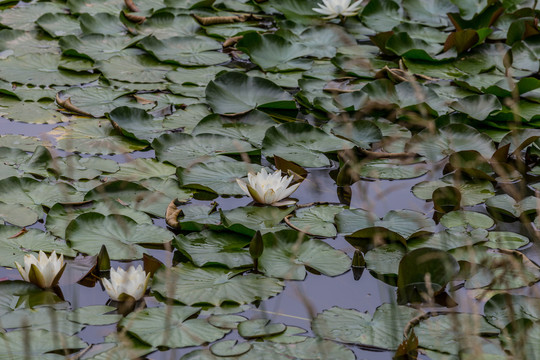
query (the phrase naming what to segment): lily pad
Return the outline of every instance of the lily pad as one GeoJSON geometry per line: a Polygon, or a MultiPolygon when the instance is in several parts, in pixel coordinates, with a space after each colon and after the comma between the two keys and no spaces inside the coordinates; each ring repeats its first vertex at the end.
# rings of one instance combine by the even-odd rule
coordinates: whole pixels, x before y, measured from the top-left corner
{"type": "Polygon", "coordinates": [[[321,337],[345,343],[362,345],[391,350],[396,350],[403,340],[403,330],[409,321],[420,313],[416,310],[408,307],[388,304],[383,304],[377,308],[373,316],[356,310],[333,307],[320,313],[312,322],[312,328],[314,332],[321,337]]]}
{"type": "Polygon", "coordinates": [[[268,80],[257,77],[251,77],[238,72],[232,71],[220,75],[214,80],[209,83],[206,89],[206,99],[208,103],[216,113],[223,114],[238,114],[247,112],[256,108],[285,109],[295,109],[296,105],[293,100],[291,95],[284,91],[279,86],[268,80]]]}
{"type": "Polygon", "coordinates": [[[58,148],[68,151],[95,154],[108,154],[127,153],[146,148],[147,144],[123,136],[107,121],[97,119],[95,120],[81,120],[72,122],[67,126],[59,126],[48,133],[52,136],[58,141],[58,148]]]}
{"type": "Polygon", "coordinates": [[[246,342],[239,343],[235,340],[225,340],[214,344],[210,347],[212,354],[223,357],[228,356],[238,356],[244,354],[250,350],[252,345],[246,342]]]}
{"type": "Polygon", "coordinates": [[[322,206],[317,206],[308,208],[298,209],[294,217],[289,220],[294,226],[306,233],[313,235],[325,237],[334,237],[338,234],[334,222],[334,217],[343,210],[342,206],[324,205],[322,206]]]}
{"type": "Polygon", "coordinates": [[[59,69],[61,63],[59,55],[46,53],[44,54],[28,54],[17,57],[9,57],[0,61],[0,78],[12,82],[16,82],[24,84],[41,85],[77,85],[94,81],[99,77],[99,74],[72,72],[59,69]]]}
{"type": "Polygon", "coordinates": [[[342,274],[350,268],[351,264],[351,259],[344,253],[319,240],[313,239],[305,239],[302,233],[287,230],[263,235],[264,249],[262,254],[259,259],[259,265],[261,269],[266,275],[291,280],[303,280],[306,275],[306,267],[313,269],[320,273],[330,276],[336,276],[342,274]]]}
{"type": "Polygon", "coordinates": [[[486,215],[481,213],[469,211],[454,211],[443,215],[440,221],[445,227],[449,228],[466,226],[470,226],[474,228],[487,229],[492,227],[495,223],[493,219],[486,215]]]}
{"type": "Polygon", "coordinates": [[[14,261],[24,265],[24,255],[29,254],[36,256],[40,250],[47,252],[55,251],[59,254],[63,254],[69,257],[74,257],[77,253],[64,242],[45,232],[35,229],[29,229],[26,232],[17,227],[12,226],[0,225],[0,239],[2,240],[0,244],[1,251],[0,264],[7,267],[14,267],[14,261]]]}
{"type": "Polygon", "coordinates": [[[59,359],[64,358],[64,355],[58,355],[49,352],[61,350],[76,350],[86,348],[88,345],[76,336],[67,336],[60,333],[43,330],[26,330],[17,330],[6,333],[0,338],[1,349],[0,356],[12,359],[23,359],[29,356],[39,357],[43,359],[59,359]]]}
{"type": "Polygon", "coordinates": [[[488,181],[467,182],[459,180],[454,180],[450,177],[445,177],[440,180],[434,181],[427,181],[421,182],[415,185],[412,190],[413,194],[417,197],[424,200],[430,200],[434,191],[440,187],[449,186],[453,186],[457,188],[461,194],[461,206],[470,206],[482,203],[491,197],[495,195],[493,185],[488,181]]]}
{"type": "Polygon", "coordinates": [[[125,327],[128,332],[144,342],[155,347],[159,346],[163,346],[171,348],[177,348],[200,345],[220,339],[227,334],[230,330],[220,329],[211,325],[204,319],[189,319],[200,311],[200,308],[187,307],[181,306],[175,306],[170,308],[161,307],[146,309],[136,312],[130,314],[119,323],[120,327],[125,327]]]}
{"type": "Polygon", "coordinates": [[[461,124],[453,124],[436,130],[433,132],[427,129],[414,136],[410,141],[407,147],[407,151],[417,153],[424,156],[431,161],[437,161],[441,160],[455,152],[466,150],[475,150],[487,159],[491,158],[495,150],[492,140],[486,135],[469,126],[461,124]]]}
{"type": "Polygon", "coordinates": [[[238,42],[237,47],[249,55],[253,63],[257,64],[265,71],[275,71],[306,70],[310,69],[312,60],[302,57],[309,54],[309,50],[306,46],[299,42],[290,42],[277,35],[273,34],[260,35],[256,32],[251,32],[244,35],[242,39],[238,42]]]}
{"type": "Polygon", "coordinates": [[[235,268],[239,267],[250,266],[253,261],[250,255],[247,247],[251,241],[251,238],[232,233],[218,232],[213,232],[205,230],[198,233],[193,233],[186,235],[178,235],[173,241],[173,245],[185,255],[197,266],[225,265],[229,268],[235,268]]]}
{"type": "Polygon", "coordinates": [[[187,168],[199,162],[207,161],[212,158],[216,159],[223,158],[223,155],[234,154],[249,153],[257,150],[250,144],[241,140],[230,138],[226,136],[209,134],[203,134],[194,136],[182,133],[162,134],[151,143],[159,160],[163,161],[167,161],[177,166],[187,168]]]}
{"type": "Polygon", "coordinates": [[[288,229],[285,225],[280,224],[285,216],[293,212],[295,207],[281,208],[270,206],[261,207],[253,206],[247,206],[245,207],[240,207],[222,212],[221,217],[224,226],[233,231],[252,236],[259,230],[261,233],[274,232],[281,230],[288,229]]]}
{"type": "Polygon", "coordinates": [[[269,319],[254,319],[241,322],[238,326],[238,331],[241,336],[248,339],[276,335],[282,333],[286,330],[286,326],[283,324],[275,323],[271,323],[269,319]]]}
{"type": "Polygon", "coordinates": [[[221,43],[206,37],[171,37],[161,40],[151,36],[145,38],[138,42],[138,45],[153,55],[161,61],[174,63],[179,65],[188,66],[202,66],[215,65],[227,62],[231,58],[227,54],[216,51],[222,48],[221,43]]]}
{"type": "Polygon", "coordinates": [[[330,160],[323,154],[353,148],[355,145],[349,141],[338,138],[308,124],[296,123],[287,123],[275,127],[269,128],[266,133],[263,143],[262,154],[268,157],[278,156],[285,159],[306,167],[322,167],[330,165],[330,160]]]}
{"type": "Polygon", "coordinates": [[[100,252],[102,245],[106,246],[111,259],[121,260],[132,259],[141,259],[143,254],[148,252],[140,244],[162,244],[171,241],[173,237],[169,231],[153,225],[147,224],[138,224],[132,219],[122,215],[105,215],[90,212],[80,215],[74,220],[72,220],[66,229],[66,239],[71,246],[81,252],[91,255],[96,255],[100,252]]]}
{"type": "Polygon", "coordinates": [[[180,264],[166,270],[160,270],[155,274],[152,289],[163,296],[177,300],[187,305],[207,303],[219,307],[224,301],[245,304],[258,300],[265,300],[280,293],[283,289],[283,283],[279,280],[258,275],[252,274],[238,275],[238,271],[233,271],[220,267],[212,267],[198,268],[189,264],[180,264]],[[171,282],[176,285],[171,293],[171,282]]]}
{"type": "Polygon", "coordinates": [[[245,195],[244,191],[237,185],[236,179],[241,178],[251,172],[255,173],[259,172],[262,168],[261,166],[237,161],[218,161],[196,164],[186,169],[178,168],[177,175],[179,182],[182,186],[193,189],[197,189],[216,193],[222,195],[245,195]]]}

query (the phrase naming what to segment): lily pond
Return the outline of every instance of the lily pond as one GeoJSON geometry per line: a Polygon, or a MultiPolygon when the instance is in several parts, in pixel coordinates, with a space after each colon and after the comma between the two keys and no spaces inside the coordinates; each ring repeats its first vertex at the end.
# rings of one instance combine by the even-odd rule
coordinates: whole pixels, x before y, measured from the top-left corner
{"type": "Polygon", "coordinates": [[[0,359],[136,359],[227,360],[538,359],[540,352],[540,254],[539,249],[540,127],[540,6],[536,0],[209,0],[82,0],[26,1],[0,0],[0,359]]]}

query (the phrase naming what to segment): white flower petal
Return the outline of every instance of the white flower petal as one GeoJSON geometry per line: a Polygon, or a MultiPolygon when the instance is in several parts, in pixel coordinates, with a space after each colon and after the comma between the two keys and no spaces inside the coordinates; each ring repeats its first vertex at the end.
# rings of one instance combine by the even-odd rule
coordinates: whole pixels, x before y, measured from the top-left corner
{"type": "Polygon", "coordinates": [[[299,183],[289,187],[289,185],[293,180],[294,176],[282,176],[282,172],[279,169],[270,173],[264,168],[257,174],[248,173],[249,184],[244,183],[241,179],[236,180],[239,185],[244,191],[243,186],[245,186],[249,194],[256,202],[264,204],[273,204],[287,197],[298,188],[299,183]]]}
{"type": "Polygon", "coordinates": [[[64,260],[63,255],[58,256],[54,250],[49,257],[42,251],[40,249],[38,256],[31,254],[26,254],[24,257],[24,268],[16,262],[15,264],[21,276],[25,281],[32,282],[41,287],[48,288],[53,286],[61,275],[64,268],[64,260]],[[36,268],[31,281],[30,273],[33,264],[36,268]]]}
{"type": "Polygon", "coordinates": [[[150,274],[146,274],[146,273],[141,265],[136,267],[130,266],[127,271],[121,268],[111,269],[110,275],[110,280],[102,279],[103,286],[111,298],[116,301],[121,301],[126,294],[132,297],[136,300],[142,298],[146,290],[150,274]]]}

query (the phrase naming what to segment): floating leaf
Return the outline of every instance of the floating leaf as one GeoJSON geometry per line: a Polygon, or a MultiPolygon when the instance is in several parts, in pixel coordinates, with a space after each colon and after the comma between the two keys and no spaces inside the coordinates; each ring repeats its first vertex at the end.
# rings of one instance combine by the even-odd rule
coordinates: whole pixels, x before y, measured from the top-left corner
{"type": "Polygon", "coordinates": [[[247,112],[256,108],[285,109],[295,109],[296,106],[291,96],[271,81],[257,77],[251,77],[241,73],[232,71],[220,75],[214,80],[209,83],[206,89],[206,99],[208,103],[216,113],[223,114],[238,114],[247,112]]]}
{"type": "Polygon", "coordinates": [[[136,312],[131,313],[118,324],[126,329],[129,333],[135,336],[142,341],[156,347],[159,346],[174,348],[202,345],[203,343],[215,341],[226,335],[231,330],[225,330],[217,328],[208,323],[206,319],[190,319],[190,317],[198,313],[201,309],[197,308],[180,306],[176,306],[169,308],[163,307],[146,309],[136,312]]]}
{"type": "Polygon", "coordinates": [[[330,161],[324,154],[324,153],[347,149],[354,147],[353,143],[336,137],[308,124],[296,123],[287,123],[275,127],[269,128],[266,133],[263,143],[262,154],[268,157],[277,156],[306,167],[321,167],[330,165],[330,161]]]}
{"type": "Polygon", "coordinates": [[[172,244],[191,260],[195,265],[200,266],[224,265],[230,268],[248,266],[252,264],[252,260],[246,247],[250,242],[249,238],[237,234],[221,232],[213,232],[205,230],[199,233],[192,233],[188,235],[177,235],[172,244]]]}
{"type": "Polygon", "coordinates": [[[388,304],[383,304],[377,308],[373,316],[355,310],[333,307],[318,314],[312,323],[312,329],[318,335],[324,338],[346,343],[362,345],[375,347],[383,349],[396,350],[403,340],[403,330],[409,321],[420,313],[416,310],[408,307],[388,304]]]}
{"type": "Polygon", "coordinates": [[[166,270],[160,270],[155,274],[152,289],[165,297],[172,298],[188,305],[208,303],[218,307],[225,301],[231,301],[240,304],[250,303],[256,300],[265,300],[280,293],[284,287],[281,281],[259,275],[252,274],[238,275],[238,271],[233,271],[220,267],[212,267],[198,268],[189,264],[180,264],[166,270]],[[176,285],[171,293],[171,282],[176,285]]]}
{"type": "Polygon", "coordinates": [[[351,264],[351,259],[344,253],[319,240],[313,239],[305,239],[302,233],[287,230],[263,235],[264,246],[264,250],[259,259],[260,268],[266,275],[291,280],[303,280],[306,275],[306,267],[313,269],[320,273],[330,276],[336,276],[342,274],[350,268],[351,264]]]}
{"type": "Polygon", "coordinates": [[[456,260],[445,251],[426,247],[411,251],[404,256],[400,262],[398,274],[398,302],[404,304],[411,302],[422,302],[428,294],[436,294],[442,292],[446,286],[448,282],[452,280],[459,270],[459,266],[456,260]]]}
{"type": "Polygon", "coordinates": [[[111,215],[105,216],[98,213],[85,213],[72,220],[66,229],[66,239],[73,248],[90,255],[95,255],[99,253],[102,245],[106,245],[111,259],[115,260],[136,259],[141,259],[143,254],[148,252],[143,247],[137,244],[162,244],[172,240],[172,233],[162,228],[153,225],[145,224],[138,224],[132,219],[122,215],[111,215]]]}
{"type": "Polygon", "coordinates": [[[222,155],[248,153],[255,151],[251,144],[241,140],[230,138],[226,136],[209,134],[202,134],[195,136],[182,133],[162,134],[151,143],[159,160],[163,161],[167,161],[177,166],[187,168],[198,162],[207,161],[212,158],[217,159],[226,159],[222,155]]]}
{"type": "Polygon", "coordinates": [[[290,218],[290,222],[296,227],[306,233],[324,237],[335,237],[337,233],[334,223],[334,217],[344,209],[340,206],[325,205],[321,206],[317,206],[308,208],[298,209],[294,217],[290,218]]]}
{"type": "Polygon", "coordinates": [[[237,43],[237,48],[248,54],[251,58],[252,62],[260,66],[263,71],[275,71],[306,70],[310,69],[312,60],[300,57],[309,54],[309,49],[303,44],[298,42],[292,43],[275,34],[270,34],[260,35],[256,32],[251,32],[244,35],[242,39],[237,43]]]}

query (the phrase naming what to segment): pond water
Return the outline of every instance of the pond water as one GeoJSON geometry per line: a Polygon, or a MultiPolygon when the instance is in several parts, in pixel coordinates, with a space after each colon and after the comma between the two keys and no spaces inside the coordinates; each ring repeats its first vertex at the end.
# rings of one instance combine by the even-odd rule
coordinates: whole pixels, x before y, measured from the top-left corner
{"type": "MultiPolygon", "coordinates": [[[[540,350],[540,267],[538,199],[540,168],[540,30],[533,16],[540,16],[537,1],[503,2],[376,0],[343,1],[293,0],[82,0],[24,1],[0,0],[0,358],[86,359],[279,360],[429,359],[433,360],[534,359],[540,350]],[[22,281],[13,263],[39,251],[64,253],[68,265],[56,288],[45,290],[22,281]],[[140,265],[152,275],[144,299],[134,304],[113,301],[101,282],[110,277],[111,268],[140,265]],[[290,175],[293,183],[261,189],[265,169],[277,178],[290,175]],[[288,186],[299,186],[290,196],[284,196],[288,186]]],[[[31,281],[43,285],[35,269],[31,281]]]]}

